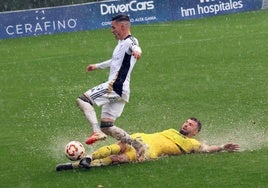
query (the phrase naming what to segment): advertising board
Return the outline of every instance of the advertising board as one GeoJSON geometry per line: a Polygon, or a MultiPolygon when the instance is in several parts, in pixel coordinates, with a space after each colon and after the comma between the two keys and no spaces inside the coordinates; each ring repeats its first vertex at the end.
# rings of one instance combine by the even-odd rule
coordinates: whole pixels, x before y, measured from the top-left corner
{"type": "Polygon", "coordinates": [[[178,20],[199,18],[224,14],[260,9],[262,6],[256,6],[256,1],[262,1],[260,0],[164,0],[160,1],[154,0],[120,0],[116,1],[103,1],[94,3],[48,8],[37,9],[0,13],[0,39],[31,36],[46,34],[50,34],[68,32],[74,32],[84,30],[102,29],[109,27],[112,16],[119,14],[126,14],[130,16],[133,25],[178,20]]]}

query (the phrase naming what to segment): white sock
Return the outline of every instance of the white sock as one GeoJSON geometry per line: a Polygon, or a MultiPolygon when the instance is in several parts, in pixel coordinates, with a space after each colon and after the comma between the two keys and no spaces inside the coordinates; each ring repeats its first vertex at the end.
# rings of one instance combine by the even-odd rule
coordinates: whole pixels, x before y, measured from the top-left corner
{"type": "Polygon", "coordinates": [[[80,108],[83,112],[87,120],[91,125],[94,132],[100,132],[100,128],[98,122],[95,110],[94,109],[91,104],[88,103],[83,101],[84,100],[78,99],[77,98],[77,103],[80,108]]]}
{"type": "Polygon", "coordinates": [[[94,124],[92,124],[93,133],[94,132],[101,132],[100,128],[98,123],[94,124]]]}

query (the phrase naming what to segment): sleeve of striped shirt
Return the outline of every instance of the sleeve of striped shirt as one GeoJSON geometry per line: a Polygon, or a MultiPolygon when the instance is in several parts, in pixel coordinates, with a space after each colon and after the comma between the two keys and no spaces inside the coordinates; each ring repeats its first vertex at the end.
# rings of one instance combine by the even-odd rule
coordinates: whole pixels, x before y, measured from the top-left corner
{"type": "Polygon", "coordinates": [[[96,68],[99,69],[104,69],[109,67],[110,65],[110,63],[112,59],[110,59],[103,62],[99,63],[96,64],[96,68]]]}

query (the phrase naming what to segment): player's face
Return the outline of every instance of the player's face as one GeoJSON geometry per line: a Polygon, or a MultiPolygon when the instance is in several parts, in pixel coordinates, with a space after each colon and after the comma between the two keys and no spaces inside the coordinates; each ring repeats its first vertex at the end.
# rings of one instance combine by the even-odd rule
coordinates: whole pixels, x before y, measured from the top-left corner
{"type": "Polygon", "coordinates": [[[197,122],[196,122],[193,120],[189,119],[185,121],[180,130],[180,133],[186,136],[191,137],[195,136],[198,132],[198,126],[197,122]]]}
{"type": "Polygon", "coordinates": [[[111,26],[111,31],[114,35],[117,40],[123,40],[124,38],[123,27],[124,25],[122,23],[114,21],[112,21],[111,26]]]}

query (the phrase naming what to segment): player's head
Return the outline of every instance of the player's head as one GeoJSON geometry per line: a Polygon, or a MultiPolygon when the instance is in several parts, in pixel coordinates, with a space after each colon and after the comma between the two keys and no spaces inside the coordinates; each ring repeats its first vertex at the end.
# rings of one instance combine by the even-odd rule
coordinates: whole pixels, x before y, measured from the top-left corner
{"type": "Polygon", "coordinates": [[[180,133],[188,137],[192,137],[198,134],[200,131],[202,127],[202,126],[201,122],[196,118],[192,117],[188,119],[187,119],[182,126],[180,130],[180,133]]]}
{"type": "Polygon", "coordinates": [[[118,15],[117,15],[113,17],[112,16],[112,21],[122,22],[123,21],[130,22],[130,19],[128,15],[120,14],[118,15]]]}
{"type": "Polygon", "coordinates": [[[112,18],[111,27],[112,32],[117,40],[122,40],[129,35],[130,35],[130,20],[129,16],[122,14],[115,16],[112,18]]]}

